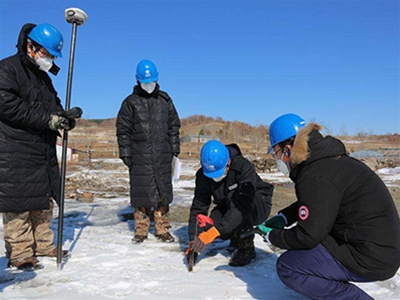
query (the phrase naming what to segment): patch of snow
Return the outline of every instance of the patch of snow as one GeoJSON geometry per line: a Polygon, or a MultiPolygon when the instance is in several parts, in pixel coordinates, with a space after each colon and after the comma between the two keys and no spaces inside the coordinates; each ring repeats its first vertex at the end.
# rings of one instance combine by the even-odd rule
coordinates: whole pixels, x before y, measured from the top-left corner
{"type": "MultiPolygon", "coordinates": [[[[245,267],[232,267],[228,265],[230,255],[225,249],[229,241],[216,240],[200,255],[193,272],[189,273],[184,253],[188,245],[187,224],[172,223],[171,232],[177,240],[169,245],[156,240],[152,223],[149,238],[142,244],[132,244],[134,225],[132,220],[122,220],[121,215],[131,212],[129,197],[119,197],[111,199],[96,197],[93,203],[84,203],[69,199],[65,200],[63,248],[71,251],[72,257],[58,269],[54,259],[40,258],[45,268],[35,272],[11,274],[6,271],[7,261],[5,256],[3,236],[3,225],[0,224],[0,299],[40,299],[44,300],[65,299],[140,299],[269,299],[306,299],[287,288],[280,282],[275,269],[276,261],[281,252],[269,248],[258,235],[255,239],[257,256],[256,261],[245,267]]],[[[400,299],[400,271],[392,279],[380,282],[357,284],[376,300],[400,299]]],[[[193,197],[195,166],[183,162],[182,172],[192,178],[174,182],[174,201],[171,206],[190,206],[193,197]]],[[[273,182],[291,182],[287,176],[266,173],[260,174],[263,179],[273,182]]],[[[389,170],[379,170],[380,174],[390,177],[399,176],[400,168],[389,170]]],[[[114,171],[95,172],[96,176],[103,178],[110,178],[114,171]]],[[[57,236],[57,209],[52,227],[57,236]]],[[[101,160],[102,163],[121,164],[119,160],[101,160]]],[[[90,173],[94,170],[81,170],[85,173],[90,173]]]]}

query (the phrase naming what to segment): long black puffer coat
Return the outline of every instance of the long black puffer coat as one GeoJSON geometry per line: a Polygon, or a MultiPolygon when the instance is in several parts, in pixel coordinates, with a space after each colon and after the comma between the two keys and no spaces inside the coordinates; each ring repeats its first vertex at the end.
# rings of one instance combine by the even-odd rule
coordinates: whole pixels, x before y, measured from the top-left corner
{"type": "Polygon", "coordinates": [[[171,178],[171,170],[172,156],[180,154],[180,142],[179,138],[180,120],[172,100],[167,93],[159,90],[159,85],[157,84],[155,91],[150,94],[142,90],[140,86],[136,85],[132,94],[124,100],[119,111],[116,124],[120,157],[131,157],[132,165],[130,169],[131,203],[133,207],[156,207],[158,199],[162,198],[164,206],[172,202],[173,196],[171,178]]]}
{"type": "Polygon", "coordinates": [[[49,209],[49,197],[58,198],[60,180],[59,169],[56,154],[56,140],[58,132],[47,129],[51,113],[63,110],[56,92],[48,75],[39,69],[32,59],[26,55],[26,43],[27,35],[36,24],[25,24],[22,28],[18,40],[18,53],[0,61],[0,212],[16,212],[49,209]]]}

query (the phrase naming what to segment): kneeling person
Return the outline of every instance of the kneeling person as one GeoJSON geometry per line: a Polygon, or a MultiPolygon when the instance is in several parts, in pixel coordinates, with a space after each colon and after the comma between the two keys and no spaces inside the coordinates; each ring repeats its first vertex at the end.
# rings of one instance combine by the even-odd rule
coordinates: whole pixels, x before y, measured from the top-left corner
{"type": "Polygon", "coordinates": [[[197,171],[195,193],[190,212],[188,231],[190,243],[187,255],[192,251],[199,253],[217,237],[231,240],[228,250],[237,250],[229,262],[230,266],[245,266],[254,260],[256,255],[254,245],[254,234],[245,238],[238,237],[241,233],[250,229],[259,222],[267,219],[270,213],[273,189],[272,185],[262,180],[255,171],[254,166],[244,157],[236,144],[225,145],[218,141],[212,140],[205,144],[201,150],[201,168],[197,171]],[[209,215],[213,222],[213,226],[207,230],[198,227],[197,218],[199,214],[207,215],[211,204],[216,205],[209,215]]]}

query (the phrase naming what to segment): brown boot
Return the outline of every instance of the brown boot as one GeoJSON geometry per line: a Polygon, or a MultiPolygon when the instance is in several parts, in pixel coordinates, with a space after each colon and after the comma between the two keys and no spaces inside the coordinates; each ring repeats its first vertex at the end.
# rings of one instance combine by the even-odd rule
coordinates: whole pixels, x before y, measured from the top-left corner
{"type": "MultiPolygon", "coordinates": [[[[51,257],[56,258],[57,256],[57,248],[52,248],[54,249],[50,252],[45,254],[37,254],[36,257],[51,257]]],[[[62,250],[62,260],[64,260],[68,259],[71,255],[69,251],[67,250],[62,250]]]]}
{"type": "Polygon", "coordinates": [[[132,243],[142,243],[147,237],[149,231],[150,225],[150,218],[151,210],[150,208],[140,207],[135,207],[134,209],[135,231],[134,238],[132,239],[132,243]]]}
{"type": "Polygon", "coordinates": [[[14,268],[25,271],[29,271],[38,270],[43,268],[43,266],[39,261],[39,260],[34,257],[29,257],[24,259],[16,261],[9,261],[8,263],[8,267],[10,268],[14,268]]]}
{"type": "Polygon", "coordinates": [[[171,243],[175,241],[174,237],[168,232],[164,233],[166,234],[161,234],[157,235],[156,233],[156,238],[162,242],[169,243],[171,243]]]}
{"type": "Polygon", "coordinates": [[[146,236],[142,235],[139,235],[135,234],[135,235],[131,242],[135,244],[143,243],[145,239],[146,240],[147,238],[147,234],[146,236]]]}
{"type": "Polygon", "coordinates": [[[167,205],[160,205],[155,209],[154,214],[154,223],[155,229],[156,235],[155,233],[156,238],[162,242],[169,243],[170,243],[175,241],[174,237],[168,232],[169,228],[171,228],[170,224],[169,211],[169,206],[167,205]]]}

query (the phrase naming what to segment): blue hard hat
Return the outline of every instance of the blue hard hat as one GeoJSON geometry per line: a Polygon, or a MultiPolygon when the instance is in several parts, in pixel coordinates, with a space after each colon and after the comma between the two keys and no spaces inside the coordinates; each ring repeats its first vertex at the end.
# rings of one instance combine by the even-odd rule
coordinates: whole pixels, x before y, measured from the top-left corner
{"type": "Polygon", "coordinates": [[[36,26],[32,29],[28,36],[31,40],[39,44],[44,48],[52,55],[58,57],[62,57],[61,51],[63,46],[63,37],[60,31],[51,25],[47,23],[43,23],[36,26]]]}
{"type": "Polygon", "coordinates": [[[141,83],[146,83],[153,82],[158,80],[158,76],[159,74],[155,65],[152,61],[145,59],[141,61],[140,61],[137,67],[136,72],[136,79],[141,83]]]}
{"type": "Polygon", "coordinates": [[[219,141],[215,140],[210,140],[202,147],[200,155],[201,165],[202,166],[204,175],[210,178],[216,178],[221,176],[224,174],[229,158],[229,152],[227,148],[224,144],[219,141]]]}
{"type": "Polygon", "coordinates": [[[285,114],[279,117],[273,121],[270,125],[270,131],[269,133],[271,146],[268,149],[268,153],[270,153],[274,146],[296,135],[298,131],[306,125],[306,121],[297,115],[289,113],[290,114],[285,114]]]}

